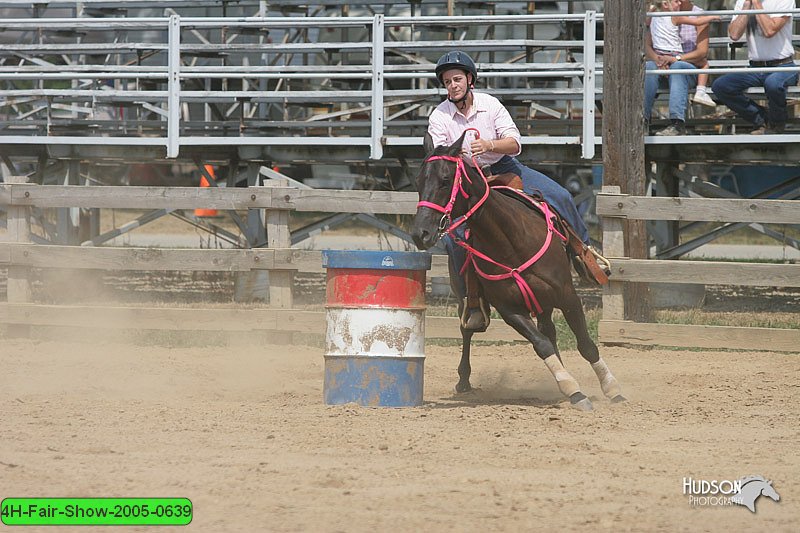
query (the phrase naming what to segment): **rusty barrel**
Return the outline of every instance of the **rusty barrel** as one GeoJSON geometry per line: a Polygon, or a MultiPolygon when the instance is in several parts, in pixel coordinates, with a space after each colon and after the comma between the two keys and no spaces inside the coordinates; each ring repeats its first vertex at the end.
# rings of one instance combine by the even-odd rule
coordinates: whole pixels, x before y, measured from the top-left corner
{"type": "Polygon", "coordinates": [[[426,272],[431,266],[431,256],[427,253],[383,251],[339,251],[323,250],[323,265],[327,270],[326,299],[326,341],[324,387],[324,402],[329,405],[353,402],[363,405],[399,407],[422,405],[423,396],[425,296],[426,272]]]}

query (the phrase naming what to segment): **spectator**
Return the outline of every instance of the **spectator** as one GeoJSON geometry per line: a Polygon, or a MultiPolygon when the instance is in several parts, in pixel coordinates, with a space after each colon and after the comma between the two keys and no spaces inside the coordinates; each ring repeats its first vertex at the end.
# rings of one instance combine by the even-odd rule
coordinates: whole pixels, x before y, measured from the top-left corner
{"type": "MultiPolygon", "coordinates": [[[[797,84],[799,74],[795,71],[781,72],[766,72],[734,73],[723,75],[714,82],[713,90],[718,100],[754,126],[751,134],[783,133],[787,120],[787,86],[797,84]],[[763,86],[767,102],[766,108],[744,95],[747,88],[763,86]]],[[[728,34],[732,40],[739,41],[746,36],[750,67],[793,67],[794,50],[792,44],[791,13],[756,14],[743,13],[735,16],[729,25],[728,34]]],[[[794,0],[737,0],[734,10],[794,10],[794,0]]]]}
{"type": "MultiPolygon", "coordinates": [[[[649,59],[646,64],[646,69],[685,69],[707,68],[708,34],[708,23],[719,18],[715,16],[673,16],[671,17],[652,17],[649,21],[650,31],[646,38],[646,54],[649,59]],[[684,27],[692,27],[694,31],[681,31],[684,27]]],[[[659,84],[669,84],[669,111],[672,124],[666,128],[656,133],[656,135],[680,135],[685,133],[685,113],[687,105],[687,96],[690,85],[694,83],[694,76],[677,74],[667,76],[645,75],[645,118],[649,121],[659,84]]],[[[652,8],[661,11],[677,11],[694,7],[689,1],[675,0],[662,0],[652,8]]],[[[708,105],[715,105],[706,92],[705,85],[708,78],[708,74],[701,74],[700,81],[694,97],[695,101],[708,105]]]]}
{"type": "MultiPolygon", "coordinates": [[[[688,24],[682,24],[678,27],[683,51],[682,60],[687,61],[703,69],[708,69],[708,62],[709,28],[708,24],[700,26],[688,24]]],[[[702,72],[698,75],[697,86],[693,101],[714,108],[716,104],[707,93],[709,74],[702,72]]],[[[680,0],[680,11],[703,12],[701,8],[693,4],[692,0],[680,0]]]]}

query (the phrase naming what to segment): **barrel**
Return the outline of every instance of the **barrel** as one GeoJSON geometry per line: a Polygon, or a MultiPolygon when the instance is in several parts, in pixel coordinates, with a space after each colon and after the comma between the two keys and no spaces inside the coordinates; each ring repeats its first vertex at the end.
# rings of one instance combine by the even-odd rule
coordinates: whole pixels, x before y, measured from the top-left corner
{"type": "Polygon", "coordinates": [[[360,405],[398,407],[421,405],[423,400],[425,297],[426,273],[431,264],[431,255],[418,252],[374,251],[345,251],[327,250],[322,253],[324,266],[327,270],[326,295],[326,341],[324,387],[324,402],[329,405],[354,402],[360,405]]]}

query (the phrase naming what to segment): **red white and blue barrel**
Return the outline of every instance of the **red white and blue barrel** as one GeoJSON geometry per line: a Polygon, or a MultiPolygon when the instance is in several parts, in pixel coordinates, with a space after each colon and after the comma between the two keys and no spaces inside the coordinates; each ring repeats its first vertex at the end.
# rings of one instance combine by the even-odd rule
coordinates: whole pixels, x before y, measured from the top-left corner
{"type": "Polygon", "coordinates": [[[417,406],[422,404],[423,396],[425,297],[426,273],[431,264],[431,255],[419,252],[367,251],[330,251],[323,251],[323,266],[327,268],[326,315],[327,320],[324,387],[324,402],[330,405],[354,402],[366,406],[417,406]]]}

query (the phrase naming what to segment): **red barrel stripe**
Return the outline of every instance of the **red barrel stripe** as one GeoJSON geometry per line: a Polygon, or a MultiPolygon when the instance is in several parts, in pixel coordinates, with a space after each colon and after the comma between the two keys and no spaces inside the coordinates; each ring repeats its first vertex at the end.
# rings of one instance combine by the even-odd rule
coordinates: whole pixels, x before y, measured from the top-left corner
{"type": "Polygon", "coordinates": [[[329,268],[327,276],[326,296],[328,305],[341,306],[404,308],[414,308],[425,307],[425,292],[426,272],[422,270],[388,270],[329,268]]]}

